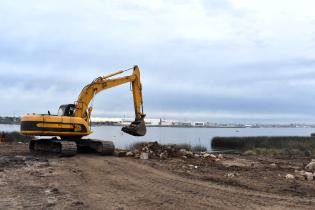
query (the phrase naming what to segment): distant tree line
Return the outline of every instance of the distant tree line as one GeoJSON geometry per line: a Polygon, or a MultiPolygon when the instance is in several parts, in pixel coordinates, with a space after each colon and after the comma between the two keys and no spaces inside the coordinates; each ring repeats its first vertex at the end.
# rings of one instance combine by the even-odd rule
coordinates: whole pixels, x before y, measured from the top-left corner
{"type": "Polygon", "coordinates": [[[0,124],[20,124],[20,117],[0,117],[0,124]]]}

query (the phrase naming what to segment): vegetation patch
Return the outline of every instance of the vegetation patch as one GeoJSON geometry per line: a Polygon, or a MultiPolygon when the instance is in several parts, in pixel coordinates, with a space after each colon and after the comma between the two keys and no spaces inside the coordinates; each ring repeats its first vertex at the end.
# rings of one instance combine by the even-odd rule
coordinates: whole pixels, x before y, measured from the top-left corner
{"type": "Polygon", "coordinates": [[[18,132],[14,131],[15,132],[0,132],[0,138],[4,139],[4,142],[8,143],[19,142],[27,142],[36,138],[32,136],[27,136],[23,135],[18,132]]]}
{"type": "Polygon", "coordinates": [[[213,138],[212,143],[212,148],[220,150],[225,149],[230,149],[243,152],[248,155],[262,154],[269,154],[276,155],[280,154],[293,155],[301,155],[299,154],[312,155],[315,150],[315,138],[313,137],[287,136],[265,137],[217,137],[213,138]]]}

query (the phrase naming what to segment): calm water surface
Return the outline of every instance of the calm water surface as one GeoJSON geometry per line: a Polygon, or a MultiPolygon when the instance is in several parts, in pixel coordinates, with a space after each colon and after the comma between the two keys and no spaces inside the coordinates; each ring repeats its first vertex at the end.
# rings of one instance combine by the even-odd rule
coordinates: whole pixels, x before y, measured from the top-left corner
{"type": "MultiPolygon", "coordinates": [[[[129,145],[135,142],[140,141],[157,141],[164,144],[169,144],[188,143],[193,145],[200,144],[206,146],[211,151],[211,139],[216,136],[308,136],[312,133],[315,132],[315,128],[236,128],[238,129],[232,128],[177,128],[155,127],[147,127],[147,135],[143,137],[134,137],[127,134],[121,132],[121,127],[117,126],[97,126],[92,128],[93,132],[88,138],[93,138],[105,140],[110,140],[114,142],[117,147],[124,148],[129,145]]],[[[19,125],[6,125],[0,124],[0,131],[19,131],[19,125]]]]}

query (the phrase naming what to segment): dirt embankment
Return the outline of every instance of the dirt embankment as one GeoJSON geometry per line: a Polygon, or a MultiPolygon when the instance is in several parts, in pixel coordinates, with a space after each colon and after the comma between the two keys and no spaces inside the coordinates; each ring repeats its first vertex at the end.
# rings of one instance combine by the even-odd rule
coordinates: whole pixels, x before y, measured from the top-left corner
{"type": "Polygon", "coordinates": [[[245,156],[226,154],[219,160],[214,161],[206,158],[170,158],[143,160],[127,157],[109,157],[92,154],[82,154],[69,158],[58,158],[53,156],[33,155],[29,154],[26,144],[16,144],[12,145],[0,145],[0,209],[314,209],[315,201],[315,181],[311,181],[295,179],[285,179],[286,174],[302,169],[309,159],[305,158],[277,158],[258,156],[245,156]]]}

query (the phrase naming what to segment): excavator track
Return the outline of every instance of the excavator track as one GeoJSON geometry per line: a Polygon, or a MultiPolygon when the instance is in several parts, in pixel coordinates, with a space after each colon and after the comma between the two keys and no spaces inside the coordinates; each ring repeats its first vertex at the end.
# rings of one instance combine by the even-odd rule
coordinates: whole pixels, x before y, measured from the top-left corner
{"type": "Polygon", "coordinates": [[[77,152],[77,145],[75,141],[64,141],[52,139],[38,139],[36,140],[32,140],[29,145],[29,148],[31,152],[41,152],[57,154],[63,157],[67,157],[74,156],[77,152]]]}
{"type": "Polygon", "coordinates": [[[91,139],[82,139],[77,141],[78,149],[82,149],[87,148],[92,151],[96,152],[101,155],[113,155],[115,150],[115,147],[113,142],[111,141],[106,141],[91,139]]]}

